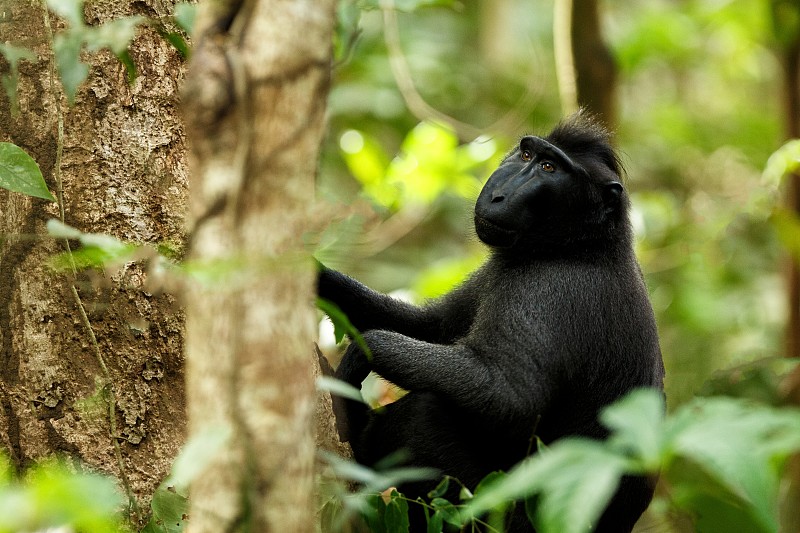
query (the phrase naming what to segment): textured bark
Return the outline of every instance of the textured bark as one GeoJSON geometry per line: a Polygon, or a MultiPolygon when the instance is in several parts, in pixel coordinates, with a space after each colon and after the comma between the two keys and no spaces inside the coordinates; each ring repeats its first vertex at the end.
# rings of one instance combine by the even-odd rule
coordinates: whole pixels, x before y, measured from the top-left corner
{"type": "MultiPolygon", "coordinates": [[[[142,508],[166,473],[184,438],[182,350],[183,316],[173,297],[145,292],[148,275],[142,262],[130,262],[114,273],[55,273],[46,266],[50,257],[65,250],[64,242],[46,238],[45,221],[60,218],[59,205],[0,189],[0,442],[19,473],[33,461],[56,452],[124,481],[142,508]],[[115,398],[112,417],[97,390],[100,385],[115,398]]],[[[145,243],[182,242],[187,183],[182,126],[177,112],[178,88],[183,70],[182,60],[176,50],[149,28],[140,28],[130,50],[139,73],[135,83],[128,85],[124,68],[108,51],[85,55],[90,77],[79,90],[74,107],[67,106],[52,61],[51,32],[47,27],[43,2],[4,2],[0,40],[35,50],[38,60],[20,63],[19,115],[13,117],[8,100],[0,96],[0,139],[22,146],[39,164],[51,191],[56,193],[62,183],[64,222],[84,231],[110,234],[124,240],[145,243]],[[59,121],[63,121],[63,137],[59,133],[59,121]]],[[[125,15],[166,16],[173,2],[158,0],[88,3],[84,13],[87,24],[98,24],[125,15]]],[[[64,25],[51,14],[52,32],[57,32],[64,25]]]]}
{"type": "Polygon", "coordinates": [[[192,176],[190,257],[201,271],[207,267],[223,275],[213,283],[194,283],[187,289],[187,387],[191,435],[226,426],[233,430],[233,438],[191,487],[191,532],[230,531],[313,531],[315,521],[313,494],[315,398],[311,339],[315,338],[315,271],[310,259],[303,251],[302,240],[314,195],[314,178],[324,123],[324,112],[329,82],[334,0],[255,0],[207,3],[199,14],[185,101],[192,176]]]}

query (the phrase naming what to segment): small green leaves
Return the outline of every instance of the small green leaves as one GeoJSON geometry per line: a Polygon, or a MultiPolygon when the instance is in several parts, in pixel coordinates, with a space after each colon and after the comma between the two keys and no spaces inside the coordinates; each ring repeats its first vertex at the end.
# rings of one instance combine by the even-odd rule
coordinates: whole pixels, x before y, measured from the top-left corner
{"type": "MultiPolygon", "coordinates": [[[[56,528],[73,531],[90,531],[100,533],[112,533],[120,531],[118,520],[118,511],[124,500],[116,488],[113,478],[89,474],[76,474],[59,461],[47,460],[30,469],[23,480],[13,482],[9,476],[3,476],[0,480],[0,532],[21,531],[41,531],[56,528]]],[[[5,458],[0,454],[0,470],[7,464],[5,458]]]]}
{"type": "Polygon", "coordinates": [[[129,243],[125,243],[109,235],[92,233],[85,233],[56,219],[50,219],[47,223],[48,234],[53,238],[79,240],[83,247],[79,250],[65,253],[54,256],[49,263],[57,270],[69,270],[73,268],[102,267],[108,263],[128,258],[137,251],[137,246],[129,243]]]}
{"type": "Polygon", "coordinates": [[[227,426],[208,427],[203,431],[194,435],[188,440],[175,460],[170,475],[165,482],[166,485],[173,486],[181,493],[188,492],[190,483],[202,474],[215,457],[219,456],[224,447],[228,446],[232,437],[232,429],[227,426]]]}
{"type": "Polygon", "coordinates": [[[128,51],[129,45],[135,35],[136,27],[144,21],[143,17],[136,16],[117,19],[94,27],[86,25],[83,19],[83,0],[47,0],[48,7],[55,13],[69,22],[70,28],[56,35],[54,39],[55,58],[68,102],[73,103],[79,86],[88,76],[88,66],[81,61],[80,54],[84,46],[90,51],[97,51],[103,48],[109,48],[125,67],[130,83],[136,76],[135,66],[128,51]]]}
{"type": "Polygon", "coordinates": [[[505,506],[509,501],[539,494],[540,500],[536,513],[537,529],[546,532],[579,533],[588,531],[598,518],[616,489],[621,475],[629,469],[627,460],[608,450],[599,442],[574,438],[555,443],[547,452],[539,454],[521,463],[505,476],[495,476],[494,482],[487,482],[466,505],[467,516],[478,516],[490,510],[505,506]]]}
{"type": "Polygon", "coordinates": [[[12,113],[16,115],[19,111],[19,107],[17,95],[17,87],[19,79],[18,64],[21,60],[33,61],[38,58],[30,49],[14,46],[8,43],[4,44],[0,43],[0,55],[3,55],[9,63],[9,72],[0,76],[0,80],[5,90],[7,96],[11,105],[12,113]]]}
{"type": "Polygon", "coordinates": [[[453,130],[445,126],[429,122],[422,122],[407,134],[402,144],[400,154],[390,160],[378,141],[364,132],[349,130],[343,133],[339,141],[342,156],[354,178],[359,181],[365,194],[377,205],[391,211],[396,211],[408,204],[428,207],[445,192],[454,193],[464,198],[473,198],[480,180],[476,175],[485,173],[484,166],[499,154],[496,143],[489,139],[479,139],[462,146],[453,130]]]}
{"type": "Polygon", "coordinates": [[[29,155],[16,145],[10,143],[2,142],[0,146],[0,187],[16,192],[39,198],[41,198],[55,202],[56,200],[48,189],[38,165],[29,155]]]}
{"type": "Polygon", "coordinates": [[[152,514],[150,520],[146,526],[141,533],[179,533],[183,531],[187,523],[188,511],[188,498],[184,495],[178,493],[171,487],[162,484],[158,487],[153,495],[151,503],[152,514]]]}
{"type": "Polygon", "coordinates": [[[186,2],[175,4],[174,19],[178,26],[187,33],[191,35],[194,25],[198,6],[195,4],[191,4],[186,2]]]}

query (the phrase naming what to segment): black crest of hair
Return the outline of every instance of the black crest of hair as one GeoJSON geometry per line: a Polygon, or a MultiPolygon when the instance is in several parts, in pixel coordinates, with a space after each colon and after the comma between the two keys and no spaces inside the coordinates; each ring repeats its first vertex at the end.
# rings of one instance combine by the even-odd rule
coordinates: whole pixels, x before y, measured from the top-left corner
{"type": "Polygon", "coordinates": [[[546,140],[557,146],[574,157],[581,159],[590,158],[601,162],[617,175],[622,176],[624,172],[621,160],[612,145],[612,133],[597,117],[583,110],[558,123],[551,132],[547,135],[546,140]]]}
{"type": "MultiPolygon", "coordinates": [[[[355,401],[335,398],[336,423],[342,440],[351,442],[356,460],[372,467],[401,451],[407,465],[433,468],[473,489],[490,472],[509,469],[528,455],[534,435],[547,444],[569,435],[604,440],[609,434],[597,419],[601,409],[641,386],[663,390],[664,373],[655,321],[640,268],[634,254],[628,217],[629,199],[621,178],[622,167],[613,147],[610,133],[589,115],[582,113],[562,121],[547,136],[523,136],[488,179],[474,206],[475,233],[491,251],[485,263],[450,293],[418,307],[372,290],[347,275],[320,266],[318,295],[337,304],[361,333],[372,354],[368,359],[356,343],[351,343],[334,373],[338,378],[358,387],[371,370],[410,392],[404,397],[376,412],[355,401]]],[[[652,498],[655,480],[627,475],[593,530],[602,533],[629,532],[652,498]]],[[[534,531],[519,503],[506,519],[505,531],[528,532],[534,531]]],[[[407,482],[397,488],[412,500],[428,493],[438,480],[407,482]]],[[[411,531],[426,531],[424,515],[414,504],[411,531]]],[[[447,498],[457,502],[456,488],[447,498]]]]}

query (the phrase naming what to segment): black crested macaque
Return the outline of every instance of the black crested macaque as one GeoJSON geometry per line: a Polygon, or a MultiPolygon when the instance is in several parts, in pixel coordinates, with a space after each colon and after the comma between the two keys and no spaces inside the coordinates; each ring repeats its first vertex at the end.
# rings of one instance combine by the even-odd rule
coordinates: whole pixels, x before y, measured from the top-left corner
{"type": "MultiPolygon", "coordinates": [[[[602,439],[608,432],[597,420],[598,411],[637,387],[663,388],[664,371],[653,312],[634,250],[629,216],[629,197],[621,182],[621,164],[610,143],[610,133],[582,112],[558,124],[547,137],[524,136],[490,177],[475,204],[474,221],[478,238],[491,248],[490,258],[457,289],[419,308],[375,292],[344,274],[322,267],[318,295],[337,304],[361,332],[373,355],[371,360],[352,342],[335,375],[358,387],[370,370],[411,392],[379,412],[369,412],[361,403],[345,402],[346,419],[339,413],[338,427],[343,438],[350,441],[357,461],[370,466],[399,449],[406,450],[408,465],[434,467],[472,488],[491,471],[509,469],[527,455],[533,432],[546,444],[570,434],[602,439]]],[[[626,477],[594,530],[598,532],[629,532],[652,498],[653,481],[638,477],[626,477]]],[[[412,498],[423,495],[435,486],[435,482],[400,485],[399,490],[412,498]]],[[[518,512],[508,526],[510,532],[534,530],[518,512]]]]}

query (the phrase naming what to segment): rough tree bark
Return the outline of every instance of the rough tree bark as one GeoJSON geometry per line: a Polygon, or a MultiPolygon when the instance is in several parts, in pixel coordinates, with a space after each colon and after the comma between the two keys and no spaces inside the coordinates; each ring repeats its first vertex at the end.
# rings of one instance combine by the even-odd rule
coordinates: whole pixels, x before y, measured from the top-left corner
{"type": "MultiPolygon", "coordinates": [[[[54,272],[47,267],[49,257],[65,251],[65,242],[46,238],[45,221],[62,217],[59,205],[0,189],[0,444],[19,473],[34,460],[59,452],[79,463],[118,477],[142,510],[168,469],[184,438],[184,398],[182,342],[183,318],[172,297],[145,292],[146,271],[143,264],[133,261],[114,274],[54,272]]],[[[67,106],[53,62],[52,35],[64,28],[64,23],[45,11],[44,2],[1,1],[0,41],[32,49],[38,58],[20,63],[19,115],[12,114],[8,99],[0,95],[0,140],[18,144],[38,162],[51,191],[62,199],[63,220],[83,231],[110,234],[124,240],[143,243],[182,242],[187,181],[183,135],[177,108],[183,61],[178,52],[154,31],[142,26],[130,49],[139,77],[129,85],[124,67],[107,51],[82,56],[89,65],[89,80],[79,89],[74,106],[67,106]]],[[[90,2],[84,9],[86,24],[93,25],[134,14],[155,18],[168,16],[174,2],[165,0],[122,0],[115,2],[90,2]]],[[[1,61],[0,73],[8,73],[8,65],[1,61]]]]}
{"type": "Polygon", "coordinates": [[[192,174],[190,258],[201,268],[221,269],[227,274],[213,284],[192,284],[187,291],[187,385],[190,433],[199,434],[226,426],[234,431],[228,444],[191,488],[191,532],[314,530],[313,491],[315,398],[311,339],[315,337],[314,266],[301,247],[314,194],[314,182],[330,74],[334,0],[235,0],[203,3],[195,30],[195,47],[186,86],[186,118],[192,174]]]}

